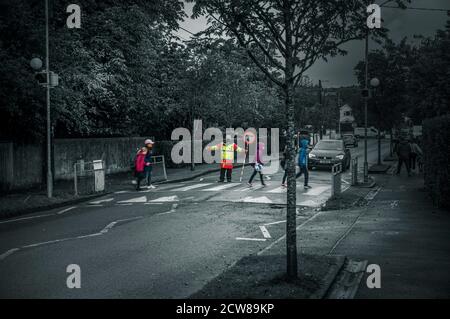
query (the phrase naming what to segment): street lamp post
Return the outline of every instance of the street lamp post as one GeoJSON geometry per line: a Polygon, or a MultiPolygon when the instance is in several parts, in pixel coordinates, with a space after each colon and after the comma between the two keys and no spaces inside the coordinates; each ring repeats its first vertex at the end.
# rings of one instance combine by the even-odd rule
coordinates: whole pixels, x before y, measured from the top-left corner
{"type": "MultiPolygon", "coordinates": [[[[379,78],[372,78],[370,81],[370,85],[373,89],[373,93],[374,105],[376,102],[376,88],[379,86],[380,82],[378,79],[379,78]]],[[[380,131],[380,127],[378,126],[378,149],[378,159],[377,164],[380,165],[381,165],[381,144],[380,131]]]]}
{"type": "Polygon", "coordinates": [[[46,96],[47,130],[47,194],[48,198],[51,198],[53,194],[53,179],[51,161],[51,125],[50,102],[50,79],[49,56],[49,19],[48,0],[45,0],[45,13],[46,25],[45,29],[46,45],[45,44],[46,50],[45,64],[46,70],[46,96]]]}
{"type": "MultiPolygon", "coordinates": [[[[367,150],[367,113],[368,99],[368,95],[364,100],[364,119],[365,117],[364,124],[365,122],[364,127],[365,127],[364,132],[364,164],[364,182],[367,183],[368,181],[368,171],[367,150]]],[[[365,88],[364,88],[367,93],[368,90],[368,52],[369,32],[367,29],[365,40],[365,88]]]]}

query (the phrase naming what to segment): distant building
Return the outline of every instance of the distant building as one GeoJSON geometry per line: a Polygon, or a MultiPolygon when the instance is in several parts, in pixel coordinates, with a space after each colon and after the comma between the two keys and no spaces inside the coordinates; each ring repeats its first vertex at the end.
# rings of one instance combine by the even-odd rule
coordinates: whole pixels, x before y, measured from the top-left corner
{"type": "Polygon", "coordinates": [[[355,119],[352,112],[352,108],[347,104],[346,104],[341,107],[340,108],[340,120],[339,118],[340,123],[351,123],[355,122],[355,119]]]}
{"type": "Polygon", "coordinates": [[[344,132],[353,132],[354,128],[356,125],[355,119],[352,112],[352,109],[348,104],[344,104],[340,109],[339,128],[339,132],[343,133],[344,132]]]}

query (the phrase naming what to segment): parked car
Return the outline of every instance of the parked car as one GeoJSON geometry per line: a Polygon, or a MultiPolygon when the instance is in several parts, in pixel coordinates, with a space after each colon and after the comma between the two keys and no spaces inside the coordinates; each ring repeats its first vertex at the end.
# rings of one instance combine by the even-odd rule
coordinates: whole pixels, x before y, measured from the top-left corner
{"type": "Polygon", "coordinates": [[[343,140],[320,140],[314,147],[308,156],[308,168],[330,168],[334,165],[340,163],[342,164],[342,170],[346,170],[350,167],[351,157],[350,150],[346,148],[343,140]]]}
{"type": "Polygon", "coordinates": [[[346,147],[350,145],[354,147],[358,147],[358,140],[355,136],[354,134],[345,133],[342,135],[342,139],[344,142],[344,144],[346,147]]]}

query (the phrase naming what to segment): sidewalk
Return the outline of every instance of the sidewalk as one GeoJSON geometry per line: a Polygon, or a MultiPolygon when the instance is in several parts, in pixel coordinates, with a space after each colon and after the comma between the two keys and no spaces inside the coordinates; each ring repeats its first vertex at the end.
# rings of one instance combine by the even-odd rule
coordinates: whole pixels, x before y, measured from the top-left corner
{"type": "Polygon", "coordinates": [[[424,187],[422,175],[415,174],[411,177],[407,177],[404,170],[400,176],[390,175],[381,176],[376,180],[380,188],[376,195],[366,206],[357,212],[360,216],[349,233],[336,248],[334,254],[346,255],[351,258],[368,260],[368,264],[378,264],[381,269],[381,289],[369,289],[366,285],[367,272],[361,283],[356,298],[450,298],[450,212],[437,209],[432,204],[424,187]]]}
{"type": "MultiPolygon", "coordinates": [[[[73,181],[56,181],[54,187],[54,195],[52,199],[47,198],[45,185],[39,189],[30,189],[8,194],[2,194],[0,198],[0,219],[51,209],[86,201],[113,192],[126,189],[133,189],[135,186],[131,183],[133,179],[131,172],[107,175],[105,181],[105,192],[92,195],[86,195],[74,196],[74,188],[73,181]]],[[[207,174],[219,171],[219,164],[206,164],[196,165],[192,172],[190,166],[181,168],[166,168],[168,181],[155,180],[155,184],[188,181],[207,174]]],[[[241,164],[235,167],[241,167],[241,164]]]]}

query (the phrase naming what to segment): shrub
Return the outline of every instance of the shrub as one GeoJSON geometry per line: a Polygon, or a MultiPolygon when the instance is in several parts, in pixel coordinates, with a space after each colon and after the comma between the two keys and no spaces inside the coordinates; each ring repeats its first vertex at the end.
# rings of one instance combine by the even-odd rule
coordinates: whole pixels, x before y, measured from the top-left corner
{"type": "Polygon", "coordinates": [[[446,115],[425,120],[423,124],[423,140],[424,162],[424,174],[425,186],[429,192],[435,205],[441,208],[450,209],[450,115],[446,115]]]}

